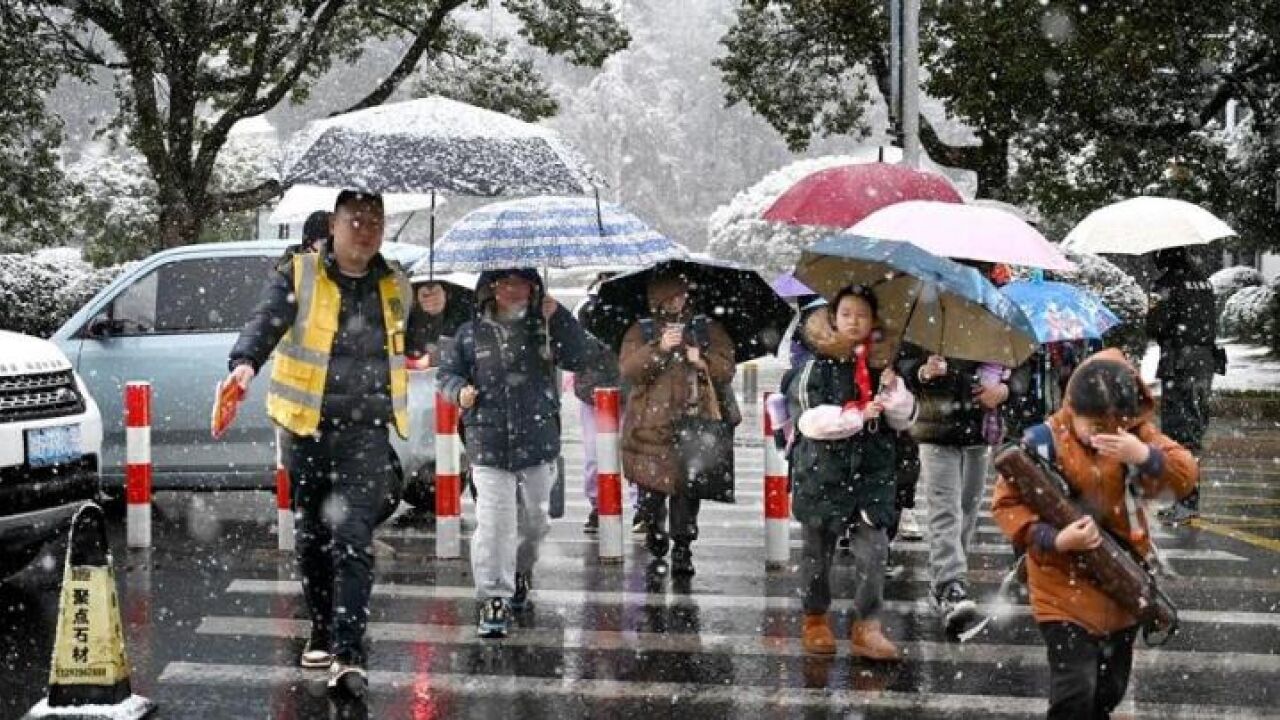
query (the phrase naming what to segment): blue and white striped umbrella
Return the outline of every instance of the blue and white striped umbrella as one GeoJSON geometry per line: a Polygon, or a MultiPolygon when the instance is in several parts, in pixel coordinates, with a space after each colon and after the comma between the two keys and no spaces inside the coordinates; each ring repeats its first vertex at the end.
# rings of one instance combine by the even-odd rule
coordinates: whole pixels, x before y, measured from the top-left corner
{"type": "MultiPolygon", "coordinates": [[[[434,251],[434,272],[464,271],[469,272],[520,267],[547,268],[569,268],[587,266],[642,267],[688,254],[683,247],[654,231],[632,213],[614,203],[599,203],[591,198],[542,196],[496,203],[477,209],[458,221],[436,244],[434,251]]],[[[432,261],[428,259],[414,268],[415,272],[428,271],[432,261]]]]}

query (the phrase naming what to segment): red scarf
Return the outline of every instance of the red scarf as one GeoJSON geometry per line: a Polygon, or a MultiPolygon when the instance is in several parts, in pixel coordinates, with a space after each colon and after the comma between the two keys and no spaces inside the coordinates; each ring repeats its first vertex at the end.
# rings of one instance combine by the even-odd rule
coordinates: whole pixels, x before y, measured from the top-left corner
{"type": "Polygon", "coordinates": [[[854,379],[858,392],[858,399],[843,404],[845,409],[852,408],[861,412],[872,402],[873,396],[871,375],[868,364],[871,348],[871,339],[867,338],[854,351],[855,362],[854,379]]]}

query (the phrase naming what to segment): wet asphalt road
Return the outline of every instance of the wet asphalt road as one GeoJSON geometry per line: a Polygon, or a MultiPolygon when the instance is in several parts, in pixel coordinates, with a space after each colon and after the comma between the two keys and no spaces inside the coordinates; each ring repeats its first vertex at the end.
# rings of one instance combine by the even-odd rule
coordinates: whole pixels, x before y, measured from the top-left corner
{"type": "MultiPolygon", "coordinates": [[[[275,551],[273,498],[264,493],[157,494],[154,550],[126,552],[119,520],[112,534],[134,689],[159,703],[162,718],[713,717],[1029,717],[1043,714],[1048,676],[1043,646],[1024,605],[964,646],[947,642],[926,602],[924,543],[897,543],[890,562],[903,568],[886,586],[888,635],[901,642],[908,660],[892,667],[849,659],[846,642],[834,660],[807,659],[799,649],[798,533],[793,530],[792,566],[783,571],[764,570],[758,414],[751,413],[739,432],[739,505],[703,504],[702,537],[694,547],[698,574],[688,583],[674,583],[649,562],[637,536],[628,535],[628,555],[621,567],[598,564],[596,542],[580,530],[588,508],[580,492],[581,452],[573,401],[565,413],[569,500],[565,518],[555,522],[536,573],[535,605],[505,642],[477,640],[469,563],[434,560],[430,519],[406,511],[381,527],[371,630],[371,692],[365,704],[335,706],[325,694],[322,674],[295,668],[307,629],[292,558],[275,551]]],[[[1222,420],[1216,426],[1205,463],[1204,522],[1199,528],[1165,529],[1156,534],[1179,575],[1164,585],[1182,612],[1183,632],[1161,651],[1140,649],[1122,717],[1280,717],[1280,428],[1222,420]]],[[[0,718],[17,718],[45,694],[62,558],[50,556],[0,588],[0,718]]],[[[979,597],[990,600],[1011,554],[988,517],[981,518],[970,578],[979,597]]],[[[836,633],[846,638],[847,619],[840,613],[836,633]]],[[[836,577],[850,579],[847,563],[836,577]]]]}

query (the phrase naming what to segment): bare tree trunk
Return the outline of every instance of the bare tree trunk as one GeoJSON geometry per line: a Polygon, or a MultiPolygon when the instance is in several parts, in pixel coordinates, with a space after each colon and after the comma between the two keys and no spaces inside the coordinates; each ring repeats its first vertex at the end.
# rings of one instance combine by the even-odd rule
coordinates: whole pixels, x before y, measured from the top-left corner
{"type": "Polygon", "coordinates": [[[182,195],[175,193],[166,193],[162,191],[161,196],[159,227],[159,239],[156,249],[161,250],[183,246],[197,242],[204,223],[203,213],[182,195]]]}

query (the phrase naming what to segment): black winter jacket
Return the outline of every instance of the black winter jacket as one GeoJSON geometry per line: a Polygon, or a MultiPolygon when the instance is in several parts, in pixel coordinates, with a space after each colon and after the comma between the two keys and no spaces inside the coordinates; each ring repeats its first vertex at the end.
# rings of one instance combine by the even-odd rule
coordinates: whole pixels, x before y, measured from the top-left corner
{"type": "MultiPolygon", "coordinates": [[[[341,296],[339,327],[332,346],[321,411],[321,427],[390,425],[393,421],[386,336],[378,284],[381,278],[395,270],[381,255],[375,257],[367,274],[359,279],[346,276],[339,271],[331,253],[326,251],[324,262],[326,272],[338,285],[341,296]]],[[[279,342],[296,320],[297,308],[294,292],[293,256],[299,251],[291,247],[274,267],[258,303],[230,353],[229,367],[247,363],[259,372],[279,342]]]]}
{"type": "Polygon", "coordinates": [[[1159,343],[1161,355],[1156,375],[1162,379],[1176,377],[1183,374],[1212,375],[1215,367],[1215,341],[1217,333],[1216,305],[1212,287],[1202,272],[1190,266],[1175,266],[1158,278],[1153,286],[1154,296],[1147,320],[1148,335],[1159,343]]]}
{"type": "MultiPolygon", "coordinates": [[[[925,384],[919,378],[918,371],[932,353],[905,342],[896,365],[908,388],[915,396],[920,409],[916,423],[912,428],[912,435],[919,443],[961,447],[987,444],[982,432],[983,420],[986,411],[973,396],[973,390],[978,381],[977,372],[980,363],[948,358],[948,373],[925,384]]],[[[1006,419],[1006,426],[1022,424],[1012,415],[1023,406],[1022,397],[1030,391],[1031,369],[1028,363],[1013,370],[1011,377],[1006,382],[1009,388],[1009,398],[1000,408],[1006,419]]]]}
{"type": "MultiPolygon", "coordinates": [[[[889,528],[895,522],[895,433],[883,419],[875,421],[875,429],[866,428],[852,437],[840,440],[813,440],[798,432],[789,455],[790,471],[793,482],[793,515],[802,523],[817,523],[828,519],[854,521],[862,511],[879,528],[889,528]]],[[[848,401],[860,400],[854,378],[853,361],[818,356],[809,363],[788,373],[781,388],[787,397],[789,414],[798,421],[805,407],[824,405],[843,405],[848,401]]],[[[881,371],[871,368],[872,387],[879,387],[881,371]]]]}

